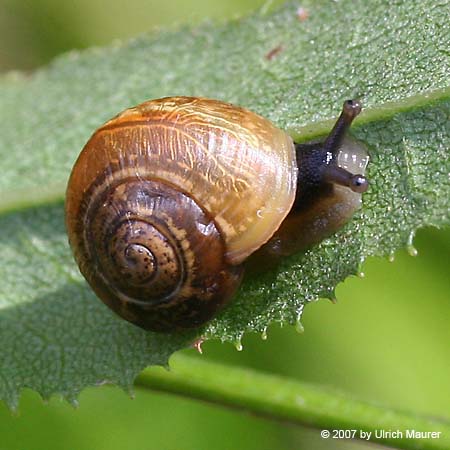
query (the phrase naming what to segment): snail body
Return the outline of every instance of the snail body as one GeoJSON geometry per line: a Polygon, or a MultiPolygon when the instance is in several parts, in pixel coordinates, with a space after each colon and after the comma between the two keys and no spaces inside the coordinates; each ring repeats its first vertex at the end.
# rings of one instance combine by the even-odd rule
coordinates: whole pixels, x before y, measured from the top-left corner
{"type": "MultiPolygon", "coordinates": [[[[267,120],[245,109],[215,100],[190,97],[170,97],[147,102],[123,112],[98,129],[84,147],[72,171],[66,194],[66,223],[71,247],[81,272],[98,296],[121,317],[143,328],[155,331],[173,331],[197,327],[209,320],[232,298],[241,281],[244,261],[258,249],[265,248],[276,254],[290,253],[306,245],[300,238],[293,246],[285,245],[302,220],[297,217],[312,209],[301,205],[317,205],[317,200],[331,197],[320,192],[338,184],[351,194],[359,195],[368,185],[362,174],[356,176],[337,166],[336,142],[326,151],[321,143],[309,148],[296,145],[288,135],[267,120]],[[285,228],[283,221],[294,224],[285,228]]],[[[353,106],[340,117],[347,129],[352,119],[353,106]]],[[[333,224],[321,231],[319,238],[333,231],[333,224]]],[[[348,220],[355,208],[351,205],[342,220],[348,220]]],[[[339,128],[337,140],[341,140],[343,131],[339,128]]]]}

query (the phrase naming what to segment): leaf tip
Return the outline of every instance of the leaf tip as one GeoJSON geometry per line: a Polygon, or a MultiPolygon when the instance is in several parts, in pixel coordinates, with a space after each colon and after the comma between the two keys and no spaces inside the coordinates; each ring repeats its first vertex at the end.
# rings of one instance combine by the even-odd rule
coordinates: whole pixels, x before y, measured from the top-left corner
{"type": "Polygon", "coordinates": [[[296,332],[300,334],[304,333],[304,327],[300,319],[301,318],[297,318],[296,322],[295,327],[296,332]]]}
{"type": "Polygon", "coordinates": [[[268,337],[267,332],[267,327],[264,327],[264,328],[261,333],[261,339],[263,340],[267,340],[268,337]]]}
{"type": "Polygon", "coordinates": [[[78,398],[70,396],[64,396],[65,400],[73,407],[71,408],[78,409],[79,407],[79,402],[78,398]]]}
{"type": "Polygon", "coordinates": [[[200,337],[194,341],[190,346],[190,347],[196,349],[199,354],[203,354],[202,344],[205,342],[205,338],[204,337],[200,337]]]}
{"type": "Polygon", "coordinates": [[[414,256],[414,257],[418,255],[418,250],[414,247],[413,242],[415,236],[415,232],[413,231],[411,231],[408,237],[406,248],[407,251],[410,256],[414,256]]]}
{"type": "Polygon", "coordinates": [[[239,352],[243,350],[242,339],[242,335],[241,335],[234,341],[234,345],[237,351],[239,351],[239,352]]]}

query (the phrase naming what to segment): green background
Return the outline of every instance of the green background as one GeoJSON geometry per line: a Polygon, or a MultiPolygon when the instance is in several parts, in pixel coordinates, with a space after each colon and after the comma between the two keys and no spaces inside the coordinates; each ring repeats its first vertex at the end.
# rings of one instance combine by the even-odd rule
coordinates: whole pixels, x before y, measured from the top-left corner
{"type": "MultiPolygon", "coordinates": [[[[399,252],[394,263],[379,259],[369,259],[364,265],[365,279],[351,278],[337,288],[338,305],[322,300],[307,307],[302,320],[306,332],[300,336],[292,327],[270,327],[266,342],[257,335],[248,335],[243,339],[244,350],[238,353],[231,345],[209,342],[204,345],[204,357],[318,383],[346,391],[360,398],[399,409],[449,418],[450,331],[448,325],[450,231],[424,230],[418,233],[415,244],[419,251],[419,258],[408,257],[405,251],[399,252]]],[[[130,448],[161,449],[304,449],[366,448],[361,443],[322,441],[317,432],[269,421],[241,413],[162,394],[136,391],[134,401],[119,389],[104,386],[85,390],[80,397],[78,410],[56,397],[46,404],[34,393],[25,391],[21,400],[19,414],[13,417],[4,405],[0,405],[0,450],[69,449],[115,449],[130,448]]],[[[0,4],[0,72],[15,69],[30,70],[49,61],[60,52],[95,45],[105,45],[116,39],[127,38],[158,26],[171,27],[181,24],[197,23],[207,18],[221,21],[261,7],[265,2],[253,0],[223,2],[218,0],[160,1],[128,0],[79,0],[75,1],[45,0],[3,0],[0,4]]]]}

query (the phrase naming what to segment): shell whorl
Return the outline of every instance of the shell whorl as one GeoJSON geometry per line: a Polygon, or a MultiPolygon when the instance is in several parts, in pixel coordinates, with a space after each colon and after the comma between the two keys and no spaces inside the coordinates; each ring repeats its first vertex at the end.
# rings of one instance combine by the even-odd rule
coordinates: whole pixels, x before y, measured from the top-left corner
{"type": "Polygon", "coordinates": [[[206,322],[232,297],[240,282],[243,261],[270,238],[291,209],[295,197],[297,174],[294,145],[290,137],[267,120],[245,109],[215,100],[189,97],[173,97],[149,101],[123,112],[100,127],[89,139],[75,163],[68,185],[66,197],[66,224],[71,246],[81,271],[97,295],[120,316],[144,328],[159,331],[168,331],[196,327],[206,322]]]}
{"type": "Polygon", "coordinates": [[[84,208],[81,212],[82,219],[81,241],[78,245],[82,252],[76,256],[83,274],[100,297],[123,317],[145,328],[161,331],[171,330],[175,322],[179,328],[189,328],[197,326],[207,320],[232,296],[239,282],[241,269],[230,265],[225,261],[224,242],[215,224],[189,195],[160,180],[145,179],[125,176],[120,170],[112,173],[109,169],[107,177],[100,177],[98,181],[85,195],[84,208]]]}
{"type": "Polygon", "coordinates": [[[182,209],[188,198],[175,192],[170,188],[161,191],[159,183],[149,181],[125,178],[113,184],[108,184],[91,198],[86,212],[85,241],[90,258],[95,260],[98,274],[108,283],[112,284],[112,288],[132,302],[163,303],[178,293],[189,269],[181,247],[177,243],[175,233],[181,233],[167,216],[165,211],[169,209],[174,210],[179,202],[182,209]]]}

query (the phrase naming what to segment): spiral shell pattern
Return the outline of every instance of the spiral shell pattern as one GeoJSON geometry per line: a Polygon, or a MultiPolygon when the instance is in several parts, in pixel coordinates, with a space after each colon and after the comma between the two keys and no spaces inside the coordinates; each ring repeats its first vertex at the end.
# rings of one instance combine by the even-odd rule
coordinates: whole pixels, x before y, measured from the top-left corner
{"type": "Polygon", "coordinates": [[[82,273],[98,296],[120,316],[146,329],[158,331],[171,331],[197,327],[211,318],[229,301],[240,283],[243,260],[268,240],[288,213],[295,199],[296,179],[295,154],[291,138],[263,118],[242,108],[213,100],[184,97],[176,97],[151,101],[125,111],[97,130],[85,146],[74,167],[69,181],[66,198],[66,221],[70,244],[82,273]]]}
{"type": "Polygon", "coordinates": [[[85,208],[82,212],[85,221],[78,231],[82,239],[78,242],[71,242],[80,252],[75,256],[80,263],[80,269],[99,297],[121,316],[143,328],[159,331],[170,331],[195,327],[211,318],[233,294],[240,279],[241,267],[229,265],[224,259],[224,243],[214,223],[190,197],[159,181],[122,178],[120,172],[115,174],[117,181],[97,186],[86,195],[85,208]]]}

